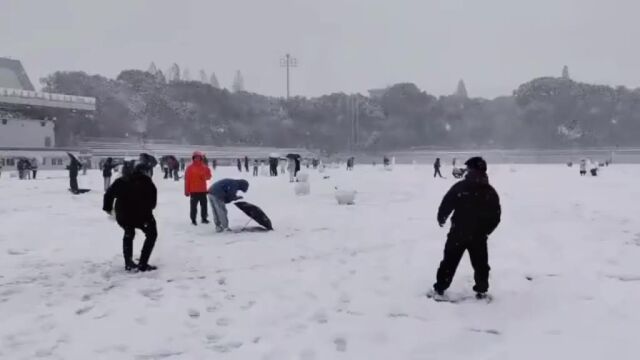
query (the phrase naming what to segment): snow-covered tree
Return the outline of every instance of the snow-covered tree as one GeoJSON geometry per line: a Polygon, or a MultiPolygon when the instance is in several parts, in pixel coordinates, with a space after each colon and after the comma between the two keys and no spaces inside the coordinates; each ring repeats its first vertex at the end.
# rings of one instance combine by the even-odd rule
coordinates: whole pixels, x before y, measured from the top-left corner
{"type": "Polygon", "coordinates": [[[467,90],[465,85],[464,80],[461,79],[458,84],[457,87],[455,94],[455,96],[462,98],[467,98],[468,96],[467,90]]]}
{"type": "Polygon", "coordinates": [[[154,75],[154,76],[156,80],[157,81],[161,83],[166,83],[166,78],[162,71],[158,69],[154,75]]]}
{"type": "Polygon", "coordinates": [[[156,63],[152,62],[151,63],[147,71],[149,73],[153,75],[157,75],[156,74],[158,70],[158,69],[155,64],[156,63]]]}
{"type": "Polygon", "coordinates": [[[562,78],[565,79],[570,79],[570,75],[568,66],[565,65],[563,68],[562,73],[562,78]]]}
{"type": "Polygon", "coordinates": [[[182,76],[182,80],[185,81],[191,81],[190,69],[186,68],[183,71],[182,76]]]}
{"type": "Polygon", "coordinates": [[[216,73],[212,73],[210,79],[210,84],[215,88],[220,89],[219,81],[218,80],[215,74],[216,73]]]}
{"type": "Polygon", "coordinates": [[[235,75],[233,82],[232,87],[233,92],[238,92],[245,91],[244,79],[241,73],[242,72],[238,70],[235,75]]]}
{"type": "Polygon", "coordinates": [[[167,81],[172,82],[176,81],[180,81],[180,70],[179,66],[175,63],[174,63],[167,72],[167,81]]]}
{"type": "Polygon", "coordinates": [[[208,82],[208,78],[206,73],[205,70],[200,70],[199,75],[199,77],[201,82],[206,84],[208,82]]]}

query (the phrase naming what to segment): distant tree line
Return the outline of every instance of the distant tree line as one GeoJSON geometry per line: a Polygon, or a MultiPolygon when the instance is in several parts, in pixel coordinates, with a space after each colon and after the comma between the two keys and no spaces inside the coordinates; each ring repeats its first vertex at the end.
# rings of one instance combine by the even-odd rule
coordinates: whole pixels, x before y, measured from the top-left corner
{"type": "Polygon", "coordinates": [[[522,85],[510,95],[491,100],[469,97],[462,81],[453,95],[437,97],[420,90],[415,84],[407,83],[391,86],[378,98],[339,93],[313,98],[298,97],[287,100],[245,92],[243,75],[237,71],[232,87],[233,92],[221,88],[214,73],[209,78],[203,70],[199,74],[199,81],[190,81],[190,75],[175,64],[164,75],[153,66],[147,71],[125,70],[115,79],[78,72],[57,72],[43,79],[44,91],[96,97],[98,110],[92,120],[71,115],[58,120],[56,129],[58,145],[71,145],[75,139],[84,136],[125,137],[143,134],[148,138],[171,139],[185,143],[227,145],[256,145],[321,149],[330,153],[348,150],[369,151],[373,152],[420,146],[473,149],[478,148],[558,148],[592,146],[640,146],[640,89],[633,90],[581,83],[570,80],[567,68],[561,78],[539,78],[522,85]],[[357,118],[357,132],[353,131],[354,118],[357,118]]]}

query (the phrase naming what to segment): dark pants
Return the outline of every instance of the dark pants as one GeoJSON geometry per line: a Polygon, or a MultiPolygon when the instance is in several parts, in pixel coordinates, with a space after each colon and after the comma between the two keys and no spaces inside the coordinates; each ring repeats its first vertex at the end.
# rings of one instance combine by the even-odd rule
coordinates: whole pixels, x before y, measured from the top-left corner
{"type": "Polygon", "coordinates": [[[147,223],[136,225],[119,224],[124,229],[123,246],[123,254],[125,265],[133,264],[133,241],[135,237],[135,228],[142,230],[146,237],[141,252],[139,263],[139,265],[147,265],[155,244],[157,237],[157,226],[154,218],[153,217],[147,223]]]}
{"type": "Polygon", "coordinates": [[[33,178],[34,179],[36,179],[37,171],[38,170],[32,170],[33,178]]]}
{"type": "Polygon", "coordinates": [[[169,168],[165,168],[163,169],[164,171],[164,179],[168,179],[169,178],[169,174],[170,172],[169,168]]]}
{"type": "Polygon", "coordinates": [[[254,177],[258,176],[258,168],[259,167],[255,166],[253,168],[253,175],[254,177]]]}
{"type": "Polygon", "coordinates": [[[474,275],[475,285],[472,289],[477,292],[486,292],[489,287],[488,281],[490,268],[488,261],[487,238],[485,235],[470,235],[458,234],[451,231],[448,236],[444,251],[444,256],[437,273],[437,281],[433,288],[438,291],[444,291],[450,286],[460,261],[465,251],[468,251],[471,263],[474,270],[474,275]]]}
{"type": "Polygon", "coordinates": [[[434,168],[434,179],[437,175],[438,176],[442,178],[443,177],[440,171],[440,168],[434,168]]]}
{"type": "Polygon", "coordinates": [[[190,217],[193,223],[196,221],[197,209],[198,203],[200,204],[201,212],[201,218],[204,222],[208,218],[207,197],[207,193],[192,193],[190,201],[190,217]]]}
{"type": "Polygon", "coordinates": [[[78,191],[78,187],[77,176],[71,176],[70,179],[70,188],[73,193],[77,193],[78,191]]]}

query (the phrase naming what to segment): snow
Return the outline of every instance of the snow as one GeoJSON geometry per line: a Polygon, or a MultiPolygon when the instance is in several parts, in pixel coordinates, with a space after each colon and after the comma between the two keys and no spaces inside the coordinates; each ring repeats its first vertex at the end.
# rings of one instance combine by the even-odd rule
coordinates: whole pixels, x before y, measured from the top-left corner
{"type": "MultiPolygon", "coordinates": [[[[490,240],[491,286],[494,302],[437,303],[424,297],[435,277],[447,230],[439,228],[434,217],[439,200],[454,180],[432,179],[431,166],[396,166],[392,172],[369,166],[357,166],[353,172],[327,169],[325,174],[309,173],[314,192],[302,198],[295,195],[287,176],[251,178],[246,200],[261,206],[274,222],[275,232],[215,234],[213,226],[191,226],[188,217],[188,201],[182,193],[183,183],[155,178],[160,191],[157,215],[160,235],[151,262],[160,268],[152,273],[125,274],[121,257],[121,230],[100,210],[102,197],[100,172],[91,170],[79,183],[94,190],[86,195],[71,196],[63,173],[40,172],[51,179],[19,181],[2,173],[0,187],[0,359],[494,359],[637,359],[640,286],[640,238],[638,210],[640,166],[620,165],[604,168],[598,177],[578,177],[578,169],[559,165],[490,165],[490,178],[502,197],[503,222],[490,240]],[[333,192],[347,183],[359,193],[354,206],[337,206],[333,192]]],[[[471,294],[472,272],[465,256],[450,290],[454,294],[471,294]]],[[[233,206],[229,206],[231,226],[236,229],[244,227],[248,219],[233,206]]],[[[213,177],[238,177],[236,168],[218,168],[213,177]]],[[[140,233],[136,240],[136,255],[142,243],[140,233]]]]}

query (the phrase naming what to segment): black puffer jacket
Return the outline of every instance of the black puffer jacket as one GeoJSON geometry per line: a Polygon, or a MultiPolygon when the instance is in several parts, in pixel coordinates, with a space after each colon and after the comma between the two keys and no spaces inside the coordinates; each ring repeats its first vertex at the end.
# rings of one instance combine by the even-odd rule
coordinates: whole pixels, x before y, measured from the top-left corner
{"type": "Polygon", "coordinates": [[[152,219],[157,200],[157,190],[151,179],[147,176],[139,172],[135,172],[130,175],[118,178],[108,189],[104,195],[103,210],[108,212],[112,211],[114,198],[116,201],[115,207],[116,215],[116,219],[119,224],[125,226],[141,225],[152,219]]]}
{"type": "Polygon", "coordinates": [[[452,227],[452,231],[469,234],[488,235],[492,233],[500,222],[501,216],[501,209],[499,197],[497,193],[489,183],[487,174],[475,171],[471,171],[467,175],[464,180],[460,181],[454,185],[444,197],[439,208],[437,218],[440,225],[444,224],[451,213],[454,212],[451,219],[452,227]]]}

